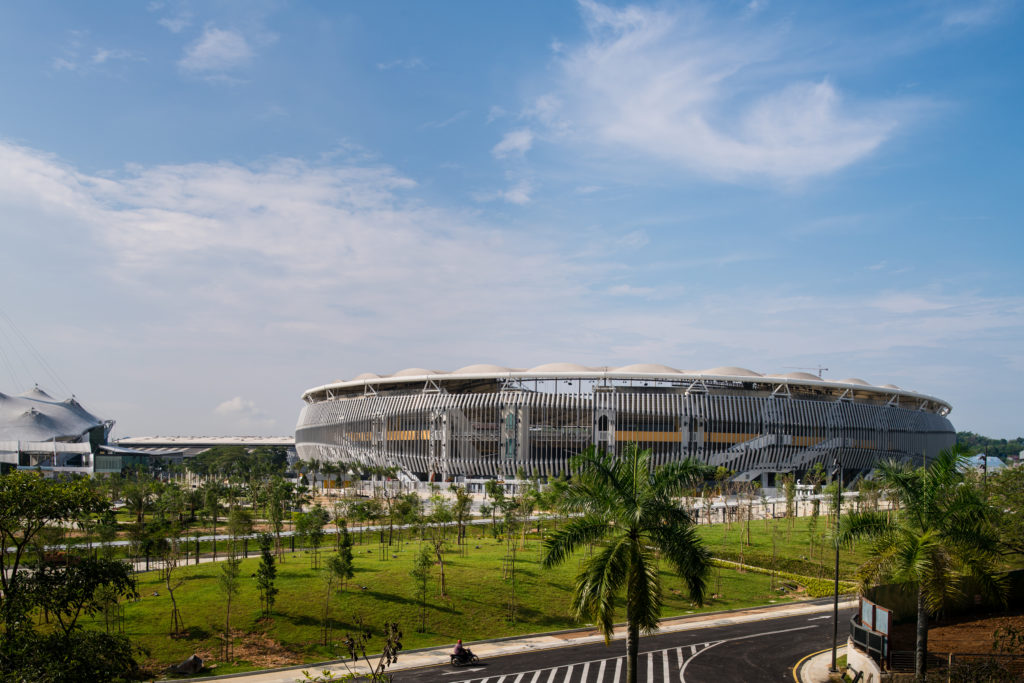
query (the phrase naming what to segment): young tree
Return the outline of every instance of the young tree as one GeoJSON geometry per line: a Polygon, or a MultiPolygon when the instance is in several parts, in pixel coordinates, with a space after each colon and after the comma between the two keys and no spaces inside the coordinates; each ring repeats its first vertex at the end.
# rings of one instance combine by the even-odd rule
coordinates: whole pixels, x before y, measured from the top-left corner
{"type": "Polygon", "coordinates": [[[426,631],[427,594],[430,575],[433,564],[433,560],[430,550],[424,545],[420,550],[414,561],[413,569],[410,571],[410,575],[414,580],[414,585],[416,588],[416,598],[420,604],[420,612],[421,622],[418,631],[422,633],[426,631]]]}
{"type": "Polygon", "coordinates": [[[181,559],[181,552],[179,538],[175,530],[160,545],[159,557],[161,564],[158,571],[171,600],[171,635],[176,636],[185,628],[176,600],[174,592],[183,584],[184,579],[177,570],[181,559]]]}
{"type": "Polygon", "coordinates": [[[237,546],[239,538],[247,538],[252,533],[253,523],[251,512],[241,507],[236,506],[230,510],[228,518],[228,527],[231,545],[231,554],[236,555],[238,554],[237,546]]]}
{"type": "Polygon", "coordinates": [[[447,544],[447,524],[452,521],[452,513],[451,508],[441,496],[436,495],[431,498],[432,508],[429,520],[430,524],[427,529],[428,540],[439,565],[440,582],[439,582],[440,594],[442,598],[447,598],[447,588],[445,572],[444,555],[447,544]]]}
{"type": "Polygon", "coordinates": [[[908,464],[884,463],[878,467],[881,483],[888,489],[900,508],[895,520],[883,512],[869,511],[849,513],[841,519],[838,541],[847,542],[860,538],[870,539],[869,560],[860,568],[862,580],[867,583],[887,579],[915,587],[917,594],[916,674],[919,679],[925,678],[928,628],[928,615],[936,613],[950,600],[957,596],[964,581],[969,579],[991,596],[1002,596],[1003,587],[996,577],[993,565],[1000,543],[993,524],[994,512],[974,487],[962,485],[964,477],[960,469],[966,456],[961,446],[943,451],[929,468],[913,468],[908,464]]]}
{"type": "Polygon", "coordinates": [[[703,603],[711,557],[696,532],[694,521],[676,499],[687,488],[703,477],[705,467],[692,460],[653,468],[651,450],[640,450],[636,444],[629,444],[618,457],[590,448],[574,461],[575,474],[566,492],[566,507],[576,515],[545,541],[544,567],[562,564],[577,549],[590,543],[601,543],[602,548],[585,562],[573,588],[572,607],[577,617],[591,619],[609,642],[613,631],[616,598],[624,588],[627,628],[626,683],[636,683],[639,633],[656,631],[662,604],[662,591],[657,569],[659,555],[666,560],[687,585],[691,599],[698,604],[703,603]]]}
{"type": "Polygon", "coordinates": [[[469,518],[471,509],[472,499],[464,487],[460,486],[456,486],[452,489],[455,495],[455,499],[452,504],[452,513],[457,525],[457,544],[461,545],[465,543],[466,527],[466,523],[469,518]]]}
{"type": "Polygon", "coordinates": [[[264,618],[269,618],[271,610],[276,600],[276,596],[279,591],[275,584],[277,571],[275,557],[272,551],[273,547],[273,536],[267,532],[259,535],[261,559],[256,572],[252,577],[255,578],[260,597],[261,610],[264,618]]]}
{"type": "Polygon", "coordinates": [[[311,551],[311,568],[319,568],[319,550],[324,538],[323,526],[327,523],[329,516],[325,509],[318,504],[308,512],[296,514],[296,532],[302,541],[311,551]]]}
{"type": "Polygon", "coordinates": [[[226,560],[221,564],[218,579],[218,584],[221,592],[225,598],[225,620],[224,624],[222,657],[224,661],[230,661],[233,656],[233,640],[231,634],[231,616],[232,602],[239,589],[240,559],[231,552],[226,560]]]}

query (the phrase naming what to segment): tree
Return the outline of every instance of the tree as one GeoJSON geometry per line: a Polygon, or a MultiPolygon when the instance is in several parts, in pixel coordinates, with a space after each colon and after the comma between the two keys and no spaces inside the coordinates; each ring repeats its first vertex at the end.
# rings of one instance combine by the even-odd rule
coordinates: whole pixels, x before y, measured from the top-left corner
{"type": "Polygon", "coordinates": [[[306,513],[299,513],[296,517],[296,532],[304,544],[311,549],[311,567],[315,569],[319,567],[319,549],[322,544],[324,536],[323,526],[329,521],[329,515],[324,508],[317,504],[313,509],[306,513]]]}
{"type": "Polygon", "coordinates": [[[1003,589],[993,570],[999,540],[993,524],[993,509],[984,502],[976,489],[966,485],[960,468],[966,455],[961,446],[942,452],[929,468],[914,468],[908,464],[884,463],[878,467],[880,481],[900,507],[895,517],[876,511],[852,512],[841,519],[838,541],[847,543],[860,538],[870,539],[869,559],[860,569],[862,582],[867,583],[885,579],[913,587],[917,593],[916,674],[922,680],[926,673],[928,615],[937,613],[959,596],[967,580],[989,596],[1001,598],[1003,589]]]}
{"type": "Polygon", "coordinates": [[[451,507],[439,494],[431,497],[432,508],[429,520],[430,524],[427,530],[428,540],[440,567],[440,578],[439,585],[441,598],[447,598],[447,588],[445,572],[444,558],[447,542],[447,526],[452,520],[452,512],[451,507]]]}
{"type": "Polygon", "coordinates": [[[177,571],[178,565],[181,560],[181,554],[179,540],[175,532],[161,544],[159,553],[162,563],[159,569],[159,574],[163,580],[166,589],[171,600],[171,635],[178,635],[185,627],[173,592],[183,584],[184,578],[177,571]]]}
{"type": "Polygon", "coordinates": [[[354,577],[354,557],[352,549],[353,543],[351,536],[348,531],[346,522],[342,520],[338,530],[339,538],[339,543],[336,563],[332,565],[332,570],[334,570],[340,579],[340,589],[344,590],[346,581],[354,577]]]}
{"type": "Polygon", "coordinates": [[[691,599],[698,605],[703,603],[711,556],[697,535],[694,520],[676,498],[703,477],[706,468],[692,459],[653,469],[651,452],[630,443],[619,457],[590,448],[572,461],[575,473],[565,493],[565,508],[575,516],[545,541],[544,567],[562,565],[577,548],[596,543],[601,548],[585,561],[573,587],[572,608],[578,618],[592,619],[609,643],[613,630],[616,599],[624,588],[627,631],[627,683],[636,683],[639,634],[656,631],[662,604],[662,590],[658,569],[658,555],[665,559],[687,586],[691,599]]]}
{"type": "Polygon", "coordinates": [[[279,591],[275,585],[277,571],[275,561],[275,557],[272,551],[274,539],[270,533],[264,533],[259,536],[261,555],[261,560],[256,572],[252,577],[255,578],[260,597],[261,610],[264,618],[269,618],[271,610],[276,599],[276,595],[279,591]]]}
{"type": "Polygon", "coordinates": [[[418,631],[422,633],[426,631],[427,594],[428,586],[428,582],[433,564],[431,553],[429,547],[423,546],[414,561],[413,569],[410,571],[410,575],[414,580],[416,588],[416,597],[420,604],[420,609],[421,623],[418,631]]]}
{"type": "Polygon", "coordinates": [[[989,476],[987,483],[990,503],[999,511],[998,520],[999,534],[1004,554],[1024,554],[1024,467],[1019,466],[1000,470],[989,476]]]}
{"type": "Polygon", "coordinates": [[[452,504],[452,513],[457,525],[457,535],[456,544],[460,545],[465,543],[466,527],[466,523],[470,516],[472,499],[464,487],[460,486],[456,486],[452,488],[455,495],[455,499],[452,504]]]}
{"type": "Polygon", "coordinates": [[[497,536],[497,519],[496,521],[497,512],[504,506],[505,498],[504,486],[496,480],[491,479],[485,482],[485,495],[492,500],[493,504],[490,506],[491,510],[492,523],[491,527],[492,531],[492,535],[497,536]]]}
{"type": "Polygon", "coordinates": [[[232,553],[221,563],[218,583],[220,590],[225,595],[225,625],[224,623],[222,659],[229,662],[233,655],[233,644],[230,627],[232,602],[239,589],[240,559],[232,553]]]}
{"type": "Polygon", "coordinates": [[[134,581],[126,564],[106,558],[69,557],[58,563],[42,562],[29,573],[21,568],[26,550],[49,524],[67,523],[86,514],[103,514],[109,511],[109,503],[84,480],[66,481],[46,480],[34,472],[15,472],[0,476],[0,614],[0,668],[4,680],[23,681],[81,682],[110,681],[132,676],[138,669],[130,642],[124,636],[80,629],[78,622],[81,615],[95,613],[104,607],[98,596],[108,594],[113,599],[136,595],[134,581]],[[36,632],[33,614],[42,609],[54,618],[54,628],[48,633],[36,632]]]}
{"type": "Polygon", "coordinates": [[[16,592],[10,584],[17,576],[27,548],[47,525],[71,521],[83,512],[100,513],[109,508],[108,504],[82,480],[67,482],[48,481],[34,472],[17,471],[0,477],[0,585],[3,589],[0,598],[0,614],[16,592]]]}

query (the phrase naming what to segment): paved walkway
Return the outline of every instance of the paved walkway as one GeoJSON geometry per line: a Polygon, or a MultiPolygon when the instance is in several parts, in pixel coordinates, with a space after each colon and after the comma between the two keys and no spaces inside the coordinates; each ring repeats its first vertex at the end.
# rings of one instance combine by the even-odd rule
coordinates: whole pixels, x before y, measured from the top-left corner
{"type": "MultiPolygon", "coordinates": [[[[800,661],[794,672],[794,677],[798,683],[828,683],[832,680],[830,670],[832,659],[832,652],[830,648],[823,651],[812,654],[800,661]]],[[[837,659],[845,654],[847,645],[843,644],[837,647],[837,659]]]]}
{"type": "MultiPolygon", "coordinates": [[[[660,632],[677,632],[806,614],[832,612],[833,604],[829,603],[798,603],[680,617],[662,620],[660,632]]],[[[591,628],[570,631],[538,634],[467,643],[482,660],[504,655],[543,650],[603,641],[603,636],[591,628]]],[[[318,673],[326,669],[342,676],[350,671],[367,672],[366,663],[350,664],[351,669],[338,659],[334,661],[240,674],[191,679],[197,681],[223,680],[250,683],[293,683],[302,678],[302,670],[318,673]]],[[[394,671],[448,663],[451,646],[400,652],[399,661],[388,670],[394,671]]],[[[624,625],[616,627],[614,639],[626,638],[624,625]]],[[[827,675],[823,678],[800,678],[805,683],[818,683],[828,680],[827,675]]],[[[840,609],[856,607],[857,601],[840,602],[840,609]]],[[[824,666],[827,673],[830,656],[830,649],[824,666]]],[[[804,660],[800,667],[801,671],[809,660],[804,660]]],[[[373,663],[377,657],[370,657],[373,663]]]]}

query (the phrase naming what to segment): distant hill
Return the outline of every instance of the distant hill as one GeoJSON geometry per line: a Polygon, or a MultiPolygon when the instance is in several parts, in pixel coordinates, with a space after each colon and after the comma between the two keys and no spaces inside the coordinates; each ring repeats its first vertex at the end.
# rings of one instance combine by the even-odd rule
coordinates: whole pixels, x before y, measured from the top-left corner
{"type": "Polygon", "coordinates": [[[972,453],[982,452],[989,456],[995,456],[1005,460],[1008,455],[1015,455],[1024,450],[1024,437],[1018,437],[1012,440],[1002,439],[993,439],[967,431],[957,433],[957,443],[969,448],[972,453]]]}

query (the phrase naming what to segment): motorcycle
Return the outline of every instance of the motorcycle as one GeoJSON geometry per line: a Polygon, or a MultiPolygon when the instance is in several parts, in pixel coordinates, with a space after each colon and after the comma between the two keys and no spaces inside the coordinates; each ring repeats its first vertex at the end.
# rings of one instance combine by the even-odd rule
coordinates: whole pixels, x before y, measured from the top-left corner
{"type": "Polygon", "coordinates": [[[467,649],[459,654],[450,654],[450,662],[452,666],[474,665],[479,663],[479,658],[470,651],[467,649]]]}

